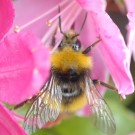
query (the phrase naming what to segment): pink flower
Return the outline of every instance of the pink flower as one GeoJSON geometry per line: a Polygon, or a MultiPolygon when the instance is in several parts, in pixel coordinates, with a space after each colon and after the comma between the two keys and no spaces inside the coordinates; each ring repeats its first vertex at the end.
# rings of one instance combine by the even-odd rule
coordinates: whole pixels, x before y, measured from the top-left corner
{"type": "Polygon", "coordinates": [[[33,35],[29,33],[20,33],[18,34],[12,34],[8,35],[0,45],[0,55],[1,53],[0,62],[0,89],[1,87],[0,94],[0,100],[3,101],[10,103],[18,103],[23,101],[29,98],[39,91],[42,86],[45,82],[45,81],[49,74],[49,52],[42,44],[38,38],[37,38],[33,35]]]}
{"type": "MultiPolygon", "coordinates": [[[[9,59],[2,59],[3,55],[6,52],[2,52],[4,51],[3,48],[7,48],[2,45],[4,45],[3,38],[4,36],[11,26],[13,22],[14,14],[14,13],[11,1],[9,0],[1,0],[0,3],[0,10],[1,8],[0,15],[0,40],[3,40],[1,41],[0,42],[0,56],[1,54],[0,62],[1,63],[5,61],[8,62],[6,63],[10,62],[5,60],[9,59]]],[[[15,119],[11,113],[0,103],[0,134],[3,135],[26,135],[25,131],[19,126],[15,120],[15,119]]],[[[0,99],[3,94],[3,97],[6,93],[7,90],[5,89],[6,85],[6,83],[5,82],[5,86],[1,83],[0,85],[2,84],[2,87],[0,86],[0,99]],[[4,92],[2,88],[3,86],[5,91],[4,92]]],[[[1,70],[0,71],[0,83],[3,79],[4,81],[4,71],[3,74],[1,70]]],[[[3,68],[3,69],[6,68],[6,67],[0,64],[0,70],[2,68],[1,66],[3,66],[3,68]]],[[[10,95],[9,94],[8,99],[10,99],[10,95]]],[[[12,74],[10,73],[11,76],[9,77],[12,77],[12,74]]],[[[8,55],[8,57],[12,57],[10,56],[8,55]]],[[[9,48],[8,52],[10,50],[9,48]]],[[[13,92],[12,95],[14,94],[13,92]]]]}
{"type": "MultiPolygon", "coordinates": [[[[96,1],[88,0],[74,0],[72,1],[66,0],[59,2],[56,0],[51,1],[47,1],[41,0],[37,2],[32,0],[27,1],[28,0],[18,1],[14,2],[15,8],[17,14],[15,20],[15,24],[20,26],[20,30],[29,30],[34,33],[38,35],[45,44],[47,46],[51,45],[52,38],[58,26],[58,16],[61,15],[62,19],[62,28],[64,32],[70,29],[72,24],[75,23],[75,29],[78,33],[87,10],[88,14],[87,20],[83,29],[79,37],[81,40],[84,49],[85,48],[97,40],[97,37],[100,37],[102,39],[101,43],[92,50],[91,55],[93,56],[94,66],[91,76],[92,79],[98,79],[102,81],[106,80],[108,76],[108,72],[110,73],[114,81],[117,88],[118,88],[118,92],[124,99],[126,95],[133,93],[134,87],[132,78],[129,67],[130,65],[130,51],[128,47],[126,47],[125,43],[121,34],[117,26],[113,22],[110,18],[108,14],[105,12],[106,4],[104,0],[94,0],[96,1]],[[61,6],[61,11],[62,12],[58,13],[58,6],[61,6]],[[25,12],[27,12],[27,17],[23,9],[25,5],[25,12]],[[49,28],[44,22],[48,22],[49,28]],[[34,21],[31,19],[35,17],[34,21]]],[[[55,37],[56,37],[56,44],[52,51],[53,52],[59,44],[62,37],[58,32],[55,37]]]]}
{"type": "Polygon", "coordinates": [[[9,110],[7,109],[0,103],[0,134],[3,135],[27,135],[25,131],[21,128],[15,120],[15,119],[9,110]]]}
{"type": "Polygon", "coordinates": [[[0,41],[2,38],[7,32],[11,26],[13,22],[14,16],[14,12],[11,0],[0,0],[0,41]]]}
{"type": "Polygon", "coordinates": [[[135,48],[134,50],[135,42],[134,38],[135,36],[135,1],[133,0],[125,0],[125,1],[127,8],[128,12],[127,16],[129,20],[128,29],[128,46],[130,49],[132,53],[133,51],[134,60],[135,58],[135,48]]]}
{"type": "MultiPolygon", "coordinates": [[[[51,51],[51,54],[56,49],[62,39],[62,35],[57,31],[58,25],[58,16],[60,15],[62,18],[62,28],[64,32],[70,29],[73,23],[75,23],[75,31],[78,32],[80,31],[80,27],[82,24],[86,11],[88,12],[88,17],[85,24],[83,29],[79,37],[82,43],[83,48],[87,47],[97,40],[99,36],[102,40],[100,44],[95,47],[92,51],[90,55],[92,55],[94,63],[94,67],[91,73],[91,79],[98,79],[102,81],[106,81],[108,77],[109,73],[110,73],[118,89],[118,94],[120,94],[124,99],[126,95],[133,93],[134,87],[132,78],[129,67],[130,67],[130,49],[126,45],[120,32],[117,26],[113,22],[110,18],[108,14],[105,12],[106,4],[104,0],[71,0],[73,1],[68,0],[64,0],[60,2],[56,0],[51,1],[39,0],[38,2],[33,0],[24,0],[22,1],[15,1],[14,3],[16,14],[15,22],[14,24],[19,26],[16,27],[16,31],[29,31],[33,33],[39,37],[41,41],[46,45],[44,46],[49,46],[54,47],[51,51]],[[54,34],[56,39],[56,44],[53,46],[52,41],[54,34]],[[60,6],[62,12],[58,13],[58,6],[60,6]],[[25,6],[25,12],[23,11],[25,6]],[[50,27],[46,25],[50,25],[50,27]]],[[[87,105],[81,113],[87,115],[91,112],[88,112],[87,105]]],[[[35,93],[35,89],[34,92],[27,93],[23,100],[31,96],[35,93]]],[[[21,34],[18,34],[18,37],[22,37],[25,43],[22,32],[21,34]]],[[[9,43],[13,41],[18,41],[13,38],[13,40],[11,39],[9,43]]],[[[26,37],[30,39],[33,35],[26,37]]],[[[36,39],[33,36],[34,43],[36,39]]],[[[13,102],[17,103],[18,99],[13,102]]],[[[32,90],[32,86],[28,85],[32,90]]],[[[24,89],[29,90],[29,87],[24,89]]],[[[32,82],[26,81],[30,84],[32,82]]],[[[38,39],[37,43],[40,43],[38,39]]],[[[20,40],[18,42],[20,45],[20,40]]],[[[20,75],[17,77],[21,77],[20,75]]],[[[31,70],[34,71],[36,70],[31,70]]]]}
{"type": "MultiPolygon", "coordinates": [[[[14,11],[10,0],[1,0],[0,3],[0,10],[1,8],[0,15],[0,56],[1,54],[0,61],[0,101],[8,102],[8,103],[12,104],[19,103],[29,98],[35,94],[40,90],[42,86],[45,82],[49,74],[50,66],[50,57],[49,52],[40,41],[39,39],[32,34],[24,32],[17,33],[13,33],[8,35],[6,35],[13,22],[14,15],[14,11]]],[[[0,134],[5,135],[26,135],[25,131],[18,125],[10,111],[9,111],[0,103],[0,134]]]]}
{"type": "MultiPolygon", "coordinates": [[[[0,61],[0,101],[8,102],[8,103],[12,104],[19,103],[31,97],[39,91],[45,82],[49,74],[50,66],[50,57],[49,52],[40,41],[39,39],[32,34],[24,32],[19,32],[21,33],[14,33],[6,35],[1,41],[0,44],[0,56],[1,54],[0,61]]],[[[0,15],[0,39],[4,36],[11,26],[13,22],[14,15],[14,11],[10,0],[1,0],[0,3],[1,10],[0,15]]]]}
{"type": "Polygon", "coordinates": [[[105,5],[104,0],[98,0],[94,1],[84,0],[78,0],[78,1],[82,7],[86,9],[89,13],[91,17],[91,20],[88,21],[93,22],[94,27],[95,29],[93,33],[93,34],[97,35],[99,34],[102,40],[102,45],[100,45],[99,44],[98,49],[100,49],[101,54],[104,59],[105,64],[110,72],[111,75],[119,91],[117,92],[122,96],[124,97],[129,94],[133,93],[134,89],[132,78],[130,72],[129,65],[130,67],[130,51],[126,46],[124,42],[123,38],[118,28],[112,21],[105,11],[105,5]]]}

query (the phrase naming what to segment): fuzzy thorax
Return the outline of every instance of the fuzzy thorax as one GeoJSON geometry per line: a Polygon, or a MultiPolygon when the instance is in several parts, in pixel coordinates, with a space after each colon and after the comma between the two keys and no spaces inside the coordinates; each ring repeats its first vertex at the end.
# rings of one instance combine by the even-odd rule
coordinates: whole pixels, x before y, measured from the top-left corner
{"type": "Polygon", "coordinates": [[[65,46],[62,50],[58,50],[52,54],[51,60],[52,68],[55,69],[62,71],[60,72],[65,72],[69,70],[69,69],[73,69],[79,72],[86,70],[90,70],[92,67],[92,59],[91,57],[81,53],[83,52],[81,51],[75,51],[71,48],[73,47],[67,46],[65,46]]]}

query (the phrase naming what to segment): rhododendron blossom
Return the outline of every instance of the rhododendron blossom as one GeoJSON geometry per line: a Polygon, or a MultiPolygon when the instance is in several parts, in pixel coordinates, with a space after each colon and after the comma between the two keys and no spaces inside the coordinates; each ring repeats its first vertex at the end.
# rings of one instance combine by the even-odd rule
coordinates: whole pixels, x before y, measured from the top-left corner
{"type": "Polygon", "coordinates": [[[0,11],[1,9],[0,14],[0,41],[6,33],[10,28],[13,22],[14,17],[14,13],[12,4],[11,0],[1,0],[0,3],[0,11]]]}
{"type": "Polygon", "coordinates": [[[135,36],[135,1],[133,0],[125,0],[125,1],[127,8],[128,11],[127,16],[129,20],[128,29],[128,46],[130,49],[132,53],[133,51],[134,60],[135,58],[135,48],[134,50],[135,42],[134,38],[135,36]]]}
{"type": "MultiPolygon", "coordinates": [[[[46,80],[49,74],[50,66],[50,57],[48,49],[45,48],[38,38],[34,36],[34,35],[27,32],[23,33],[23,32],[18,34],[18,33],[7,34],[8,30],[10,29],[13,22],[14,14],[12,3],[10,0],[1,0],[0,3],[0,9],[1,7],[0,16],[0,55],[1,53],[0,62],[0,102],[5,101],[3,102],[7,102],[11,104],[15,103],[19,103],[29,98],[34,95],[38,91],[39,91],[42,86],[46,80]]],[[[0,133],[4,135],[26,135],[25,131],[19,126],[13,117],[12,113],[9,111],[0,103],[0,133]]]]}
{"type": "Polygon", "coordinates": [[[4,107],[0,102],[0,134],[3,135],[27,135],[25,131],[20,127],[13,116],[10,111],[5,108],[7,107],[4,107]]]}
{"type": "MultiPolygon", "coordinates": [[[[7,102],[11,104],[15,103],[19,103],[33,96],[36,92],[40,90],[40,89],[46,80],[49,74],[50,67],[49,52],[40,41],[39,39],[32,34],[24,32],[20,33],[13,33],[6,36],[1,40],[0,45],[0,55],[1,53],[0,62],[0,101],[2,101],[7,102]]],[[[12,1],[3,0],[5,1],[0,1],[1,11],[3,11],[0,15],[1,20],[0,21],[0,26],[1,31],[0,35],[1,39],[7,31],[11,26],[13,22],[14,15],[14,11],[11,2],[12,1]],[[4,10],[7,9],[9,10],[4,10]]]]}
{"type": "MultiPolygon", "coordinates": [[[[4,36],[11,26],[13,22],[14,14],[13,8],[10,0],[1,0],[0,6],[4,13],[0,13],[0,39],[3,39],[0,43],[0,52],[1,56],[0,61],[0,101],[17,104],[30,98],[38,92],[46,81],[49,75],[50,65],[50,54],[54,52],[57,48],[60,43],[63,36],[59,30],[59,26],[58,17],[61,16],[62,20],[62,30],[65,32],[73,27],[77,33],[79,32],[85,16],[86,12],[88,13],[87,19],[83,28],[79,36],[83,48],[85,49],[100,38],[101,42],[93,48],[90,54],[93,59],[93,68],[89,76],[93,79],[97,79],[106,82],[110,73],[118,90],[118,94],[120,94],[124,99],[128,95],[134,93],[134,87],[132,77],[130,71],[130,61],[131,55],[129,47],[126,47],[124,40],[117,26],[113,22],[105,10],[106,8],[106,4],[105,0],[54,0],[50,1],[42,0],[22,0],[14,1],[15,15],[15,19],[14,24],[9,34],[4,37],[4,36]],[[61,12],[58,12],[58,7],[60,7],[61,12]],[[9,20],[5,24],[4,20],[9,20]],[[45,47],[50,48],[50,52],[45,47]]],[[[89,115],[89,113],[86,105],[81,113],[89,115]]],[[[134,14],[129,22],[134,22],[134,14]]],[[[131,38],[128,39],[129,46],[132,42],[131,38]]]]}
{"type": "MultiPolygon", "coordinates": [[[[5,48],[2,44],[4,43],[3,40],[3,38],[11,26],[13,22],[14,14],[13,8],[12,4],[10,0],[1,0],[0,3],[0,10],[1,8],[0,15],[0,50],[1,54],[0,63],[1,63],[7,60],[8,59],[2,59],[2,56],[5,52],[6,51],[2,49],[5,48]]],[[[5,106],[0,103],[0,134],[5,135],[26,135],[25,131],[18,125],[10,111],[8,111],[5,106]]],[[[5,86],[1,83],[0,90],[0,97],[2,97],[3,98],[6,92],[8,90],[4,89],[5,90],[4,92],[1,86],[7,87],[5,86]]],[[[5,74],[1,69],[0,72],[0,82],[5,79],[5,74]]],[[[8,57],[11,57],[9,54],[8,57]]],[[[10,99],[10,96],[7,98],[10,99]]],[[[3,66],[3,68],[7,68],[5,67],[3,66]]],[[[10,74],[11,76],[13,75],[11,74],[10,74]]],[[[9,62],[8,60],[7,63],[9,62]]],[[[6,82],[4,83],[6,84],[6,82]]],[[[13,93],[12,94],[13,96],[13,93]]]]}
{"type": "Polygon", "coordinates": [[[17,34],[12,34],[8,35],[0,45],[1,45],[0,54],[1,54],[0,61],[0,72],[1,70],[0,77],[0,89],[1,87],[0,94],[0,100],[3,101],[10,103],[18,103],[23,101],[29,98],[38,92],[40,88],[41,88],[45,81],[45,80],[49,74],[49,53],[41,43],[34,35],[27,33],[21,33],[17,34]]]}
{"type": "Polygon", "coordinates": [[[94,48],[91,53],[93,57],[94,65],[93,70],[91,74],[92,79],[98,79],[105,82],[108,72],[109,71],[118,89],[118,92],[124,99],[126,95],[131,94],[134,90],[133,83],[129,68],[130,64],[130,50],[126,46],[122,36],[117,26],[113,22],[107,13],[105,12],[106,4],[104,0],[98,0],[94,1],[88,0],[75,0],[71,1],[67,0],[61,1],[55,0],[51,1],[47,1],[42,0],[39,2],[29,0],[29,1],[24,0],[22,1],[18,1],[14,2],[17,15],[15,22],[16,25],[19,26],[19,30],[28,30],[36,34],[41,38],[42,43],[43,41],[46,47],[52,45],[52,38],[55,34],[56,39],[55,46],[52,51],[53,52],[59,44],[62,38],[62,34],[59,34],[58,27],[58,16],[62,16],[62,28],[64,32],[70,29],[74,22],[76,32],[79,32],[82,22],[86,12],[88,12],[88,16],[86,22],[82,31],[79,37],[82,43],[83,48],[85,48],[91,44],[98,39],[99,36],[102,40],[101,43],[94,48]],[[26,17],[23,11],[23,6],[27,7],[25,11],[27,12],[30,11],[26,17]],[[58,5],[61,9],[62,12],[58,13],[58,5]],[[35,8],[35,15],[33,13],[35,8]],[[32,1],[32,5],[30,4],[32,1]],[[25,5],[29,5],[28,7],[25,5]],[[37,18],[33,18],[37,16],[37,18]],[[48,25],[44,23],[48,23],[48,25]]]}

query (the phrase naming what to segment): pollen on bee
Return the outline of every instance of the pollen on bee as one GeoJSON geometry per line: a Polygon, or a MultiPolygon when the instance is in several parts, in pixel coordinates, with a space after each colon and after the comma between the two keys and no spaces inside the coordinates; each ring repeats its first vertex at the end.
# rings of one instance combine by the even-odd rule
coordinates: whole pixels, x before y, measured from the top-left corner
{"type": "Polygon", "coordinates": [[[47,23],[48,26],[51,26],[52,25],[52,21],[50,20],[48,20],[47,23]]]}
{"type": "Polygon", "coordinates": [[[20,32],[20,27],[19,26],[15,26],[14,31],[15,32],[17,33],[20,32]]]}
{"type": "Polygon", "coordinates": [[[79,71],[80,72],[84,70],[85,69],[92,69],[93,65],[92,58],[83,54],[81,53],[83,52],[77,52],[73,51],[73,49],[67,46],[68,47],[63,47],[65,48],[61,51],[58,51],[53,54],[52,53],[51,60],[52,66],[56,68],[54,69],[59,69],[64,72],[71,68],[73,69],[73,68],[79,71]]]}

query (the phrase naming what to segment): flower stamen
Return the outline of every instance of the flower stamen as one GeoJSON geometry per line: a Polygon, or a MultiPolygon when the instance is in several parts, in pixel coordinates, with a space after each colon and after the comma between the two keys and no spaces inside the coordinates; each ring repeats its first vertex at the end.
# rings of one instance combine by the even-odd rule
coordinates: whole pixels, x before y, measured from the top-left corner
{"type": "Polygon", "coordinates": [[[62,18],[64,18],[63,21],[64,24],[67,24],[68,21],[70,21],[70,17],[75,18],[73,17],[72,16],[73,11],[71,10],[74,10],[76,6],[75,1],[72,2],[63,10],[54,17],[48,21],[48,25],[50,26],[51,25],[50,29],[47,31],[41,40],[43,43],[46,43],[46,47],[49,46],[53,35],[54,31],[56,31],[58,27],[58,18],[56,22],[56,17],[57,18],[62,15],[65,14],[67,14],[64,16],[67,16],[62,18]],[[53,24],[52,25],[52,21],[55,21],[53,24]],[[70,11],[72,12],[67,12],[70,11]]]}
{"type": "MultiPolygon", "coordinates": [[[[83,10],[80,8],[77,7],[79,6],[75,5],[74,8],[73,7],[71,11],[70,9],[70,13],[66,15],[66,18],[64,19],[62,24],[63,28],[67,28],[62,31],[66,31],[66,30],[70,29],[71,26],[77,18],[81,12],[83,10]],[[77,13],[73,16],[72,13],[75,12],[77,13]]],[[[51,50],[50,54],[52,54],[57,48],[60,42],[63,35],[61,35],[61,36],[58,40],[56,44],[52,50],[51,50]]]]}
{"type": "MultiPolygon", "coordinates": [[[[50,10],[47,12],[46,12],[39,16],[27,23],[22,26],[18,27],[20,26],[15,26],[14,32],[19,32],[19,31],[24,29],[36,22],[48,15],[52,13],[53,12],[58,9],[58,6],[53,7],[51,10],[50,10]],[[15,28],[17,27],[20,29],[15,28]]],[[[65,0],[63,1],[58,5],[62,6],[68,2],[68,0],[65,0]]]]}
{"type": "Polygon", "coordinates": [[[20,32],[20,27],[19,26],[15,26],[14,31],[15,32],[17,33],[20,32]]]}
{"type": "Polygon", "coordinates": [[[67,6],[65,6],[67,7],[63,9],[65,10],[63,10],[51,19],[47,22],[52,23],[54,21],[60,16],[67,11],[69,11],[69,7],[70,9],[75,3],[75,1],[73,1],[67,6]]]}

